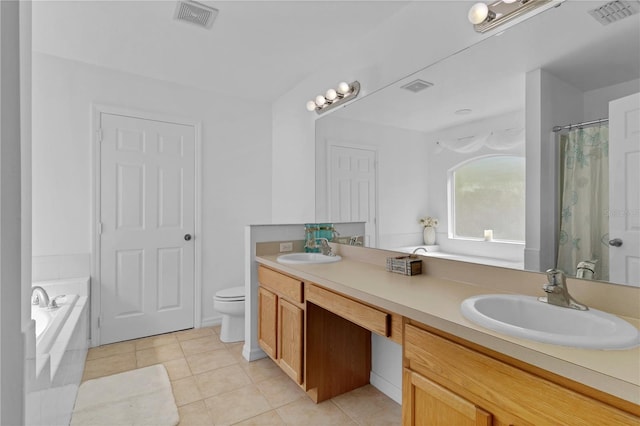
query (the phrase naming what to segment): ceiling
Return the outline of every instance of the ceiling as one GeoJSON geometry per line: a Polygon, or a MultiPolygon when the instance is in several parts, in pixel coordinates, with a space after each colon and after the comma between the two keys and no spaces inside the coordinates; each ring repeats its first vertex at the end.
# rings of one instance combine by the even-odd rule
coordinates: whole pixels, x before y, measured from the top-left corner
{"type": "Polygon", "coordinates": [[[316,71],[324,61],[345,55],[363,38],[409,3],[402,1],[200,1],[218,9],[219,13],[211,30],[173,19],[177,2],[165,0],[127,1],[98,1],[86,0],[66,1],[42,0],[33,2],[33,47],[34,51],[147,77],[191,86],[248,99],[270,102],[316,71]]]}

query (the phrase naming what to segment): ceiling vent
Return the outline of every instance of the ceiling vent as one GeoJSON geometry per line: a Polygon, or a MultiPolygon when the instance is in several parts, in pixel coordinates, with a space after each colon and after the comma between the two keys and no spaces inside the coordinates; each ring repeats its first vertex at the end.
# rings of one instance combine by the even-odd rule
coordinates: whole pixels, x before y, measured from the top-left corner
{"type": "Polygon", "coordinates": [[[402,86],[400,88],[405,89],[415,93],[419,92],[430,87],[434,85],[435,84],[419,79],[417,79],[413,81],[402,86]]]}
{"type": "Polygon", "coordinates": [[[187,22],[209,29],[211,28],[218,13],[217,9],[204,5],[194,1],[179,1],[176,8],[174,16],[176,20],[187,22]]]}
{"type": "Polygon", "coordinates": [[[638,13],[640,9],[639,5],[637,1],[633,1],[615,0],[588,12],[595,19],[603,25],[607,25],[638,13]]]}

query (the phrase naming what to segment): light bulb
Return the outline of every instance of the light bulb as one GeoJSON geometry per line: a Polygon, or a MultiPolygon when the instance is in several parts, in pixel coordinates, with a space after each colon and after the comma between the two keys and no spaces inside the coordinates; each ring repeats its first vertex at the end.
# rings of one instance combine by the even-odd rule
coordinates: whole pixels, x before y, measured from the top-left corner
{"type": "Polygon", "coordinates": [[[306,104],[306,109],[311,112],[312,110],[313,112],[316,108],[316,105],[314,101],[308,101],[306,104]]]}
{"type": "Polygon", "coordinates": [[[349,84],[345,82],[342,82],[338,84],[338,87],[337,92],[343,95],[344,95],[348,94],[351,90],[351,88],[349,84]]]}
{"type": "Polygon", "coordinates": [[[326,104],[326,100],[324,96],[320,95],[319,95],[315,98],[315,102],[316,106],[321,107],[325,105],[326,104]]]}
{"type": "Polygon", "coordinates": [[[468,19],[472,24],[477,25],[485,21],[489,15],[489,7],[484,3],[481,2],[474,4],[471,8],[468,13],[468,19]]]}
{"type": "Polygon", "coordinates": [[[515,2],[519,0],[502,0],[503,3],[510,4],[515,2]]]}
{"type": "Polygon", "coordinates": [[[329,101],[334,101],[338,96],[337,92],[333,89],[329,89],[325,94],[325,98],[329,101]]]}

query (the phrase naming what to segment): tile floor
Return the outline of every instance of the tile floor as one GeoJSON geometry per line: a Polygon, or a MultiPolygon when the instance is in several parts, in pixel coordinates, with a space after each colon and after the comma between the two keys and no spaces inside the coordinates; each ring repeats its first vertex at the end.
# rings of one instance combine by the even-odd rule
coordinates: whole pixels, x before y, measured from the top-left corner
{"type": "Polygon", "coordinates": [[[83,377],[83,381],[160,363],[164,364],[169,375],[180,417],[180,425],[401,425],[401,406],[374,388],[368,385],[319,404],[314,404],[306,395],[271,359],[267,358],[249,363],[241,355],[243,343],[225,344],[218,339],[219,327],[210,327],[183,331],[91,348],[88,353],[83,377]]]}

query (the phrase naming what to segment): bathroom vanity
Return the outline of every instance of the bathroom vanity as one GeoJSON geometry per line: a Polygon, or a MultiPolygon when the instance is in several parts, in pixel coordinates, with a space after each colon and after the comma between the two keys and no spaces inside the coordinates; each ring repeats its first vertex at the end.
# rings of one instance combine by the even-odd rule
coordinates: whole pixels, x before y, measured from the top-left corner
{"type": "MultiPolygon", "coordinates": [[[[465,298],[479,294],[511,292],[537,294],[545,275],[485,266],[455,263],[441,259],[423,259],[425,273],[413,277],[387,272],[383,267],[386,256],[395,253],[346,246],[339,248],[343,261],[325,265],[281,265],[274,255],[258,255],[258,339],[261,347],[316,403],[369,383],[371,364],[371,332],[401,344],[403,351],[403,387],[402,394],[403,424],[515,425],[542,424],[620,424],[637,425],[640,420],[640,349],[610,351],[590,350],[551,345],[505,336],[476,326],[461,315],[459,305],[465,298]]],[[[584,289],[575,280],[574,293],[586,303],[591,304],[590,289],[584,289]]],[[[621,288],[615,290],[631,293],[614,296],[625,299],[638,290],[621,288]]],[[[637,307],[630,305],[615,314],[627,315],[637,307]]],[[[638,319],[626,318],[637,327],[638,319]]]]}

